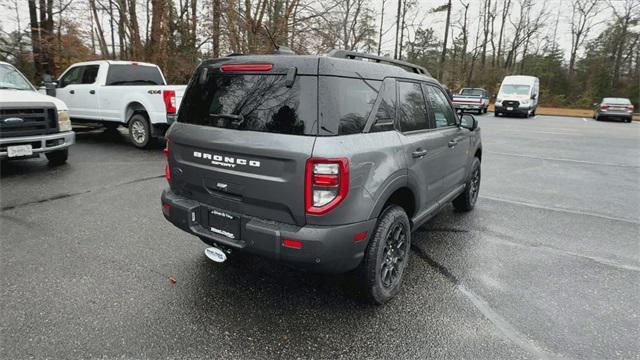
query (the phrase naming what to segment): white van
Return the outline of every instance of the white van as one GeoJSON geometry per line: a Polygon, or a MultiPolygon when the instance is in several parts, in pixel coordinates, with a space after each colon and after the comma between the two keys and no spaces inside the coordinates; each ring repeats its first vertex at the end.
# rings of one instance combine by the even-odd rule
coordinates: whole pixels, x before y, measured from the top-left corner
{"type": "Polygon", "coordinates": [[[529,116],[535,116],[535,112],[539,101],[539,80],[537,77],[516,75],[517,76],[507,76],[504,78],[496,99],[494,116],[507,115],[512,115],[528,117],[529,116]]]}

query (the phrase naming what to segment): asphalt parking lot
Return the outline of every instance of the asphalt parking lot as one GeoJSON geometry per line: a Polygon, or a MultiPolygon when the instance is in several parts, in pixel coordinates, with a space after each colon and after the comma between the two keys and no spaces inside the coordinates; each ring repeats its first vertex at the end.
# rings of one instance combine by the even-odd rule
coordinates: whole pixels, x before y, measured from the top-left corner
{"type": "Polygon", "coordinates": [[[383,307],[372,307],[356,300],[349,277],[306,274],[250,256],[238,256],[223,264],[216,264],[204,257],[202,242],[167,223],[161,215],[159,196],[165,186],[162,149],[136,150],[120,134],[97,131],[80,131],[66,166],[49,168],[45,159],[4,163],[0,180],[1,275],[0,358],[237,358],[429,358],[518,359],[523,358],[638,359],[640,345],[640,124],[542,116],[531,119],[497,118],[490,114],[479,117],[483,140],[483,177],[477,209],[467,214],[456,213],[451,206],[415,232],[409,271],[400,296],[383,307]]]}

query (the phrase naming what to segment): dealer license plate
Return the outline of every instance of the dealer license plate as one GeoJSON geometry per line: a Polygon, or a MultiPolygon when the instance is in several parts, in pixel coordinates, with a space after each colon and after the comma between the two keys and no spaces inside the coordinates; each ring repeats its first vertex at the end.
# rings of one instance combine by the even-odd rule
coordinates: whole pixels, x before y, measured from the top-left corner
{"type": "Polygon", "coordinates": [[[513,107],[507,107],[508,112],[509,111],[512,111],[513,109],[513,107]]]}
{"type": "Polygon", "coordinates": [[[15,146],[9,146],[7,147],[8,157],[16,157],[29,156],[33,154],[32,145],[19,145],[15,146]]]}
{"type": "Polygon", "coordinates": [[[240,217],[221,210],[213,209],[209,209],[209,230],[212,232],[230,239],[237,240],[239,239],[240,217]]]}

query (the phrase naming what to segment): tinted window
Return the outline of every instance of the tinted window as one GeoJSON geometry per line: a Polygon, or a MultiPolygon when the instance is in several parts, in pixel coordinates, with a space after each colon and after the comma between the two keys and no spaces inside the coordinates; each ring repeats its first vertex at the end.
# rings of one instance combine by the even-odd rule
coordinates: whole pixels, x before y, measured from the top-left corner
{"type": "Polygon", "coordinates": [[[178,122],[240,130],[302,135],[317,135],[316,113],[317,109],[317,82],[315,77],[297,76],[292,87],[286,87],[286,75],[209,75],[203,83],[199,82],[197,74],[186,91],[180,108],[178,122]]]}
{"type": "Polygon", "coordinates": [[[320,96],[319,103],[321,127],[321,133],[334,135],[337,134],[342,135],[358,133],[362,132],[377,97],[381,85],[381,81],[376,81],[361,79],[333,77],[324,76],[319,78],[319,92],[320,96]]]}
{"type": "Polygon", "coordinates": [[[456,116],[445,95],[439,88],[429,85],[425,85],[425,89],[434,115],[435,125],[436,128],[451,126],[455,126],[457,122],[456,116]]]}
{"type": "Polygon", "coordinates": [[[99,67],[99,65],[88,65],[90,66],[86,66],[82,67],[84,68],[81,84],[91,84],[95,83],[95,80],[98,73],[99,67]]]}
{"type": "Polygon", "coordinates": [[[72,68],[65,73],[60,80],[60,87],[64,87],[71,84],[80,84],[82,81],[82,73],[83,68],[82,66],[79,66],[72,68]]]}
{"type": "Polygon", "coordinates": [[[130,65],[110,65],[107,76],[106,85],[165,85],[159,69],[154,66],[130,65]]]}
{"type": "Polygon", "coordinates": [[[380,93],[381,98],[377,108],[374,122],[369,132],[377,132],[394,130],[394,124],[396,105],[396,88],[394,80],[386,80],[380,93]]]}
{"type": "Polygon", "coordinates": [[[423,95],[420,84],[415,83],[399,82],[398,87],[399,99],[398,118],[401,131],[405,132],[409,131],[425,129],[429,128],[428,123],[428,119],[423,95]]]}

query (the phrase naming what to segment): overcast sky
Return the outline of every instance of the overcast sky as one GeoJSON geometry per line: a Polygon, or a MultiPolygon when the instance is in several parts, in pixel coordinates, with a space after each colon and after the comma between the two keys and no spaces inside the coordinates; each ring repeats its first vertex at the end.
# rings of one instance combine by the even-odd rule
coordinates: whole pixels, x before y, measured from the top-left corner
{"type": "MultiPolygon", "coordinates": [[[[536,6],[533,13],[537,13],[541,7],[545,7],[552,14],[542,30],[544,34],[552,34],[557,14],[560,13],[556,38],[561,48],[565,50],[565,56],[567,58],[571,43],[570,25],[572,0],[535,0],[536,6]]],[[[429,13],[430,9],[445,4],[447,0],[417,0],[417,9],[413,10],[407,17],[409,19],[416,18],[415,25],[419,25],[425,28],[433,28],[439,38],[443,39],[446,12],[434,13],[429,13]]],[[[382,43],[382,52],[393,55],[395,32],[395,18],[397,7],[397,0],[386,0],[385,9],[385,33],[382,43]]],[[[15,29],[17,25],[14,12],[7,13],[7,4],[13,4],[15,0],[0,0],[0,8],[3,14],[3,19],[0,25],[4,31],[10,31],[15,29]]],[[[471,44],[473,44],[482,0],[462,0],[466,3],[470,3],[469,13],[471,44]]],[[[605,21],[611,19],[611,11],[607,7],[606,2],[603,0],[601,7],[603,8],[597,20],[604,22],[589,34],[589,38],[593,38],[603,29],[605,21]]],[[[18,0],[21,26],[24,30],[28,28],[28,1],[18,0]]],[[[461,16],[462,6],[460,0],[452,0],[452,22],[457,22],[461,16]]],[[[376,20],[379,25],[382,0],[368,0],[377,13],[376,20]]],[[[512,12],[512,18],[516,20],[518,12],[517,7],[518,0],[512,0],[516,7],[512,12]]],[[[413,29],[409,29],[408,37],[413,39],[413,29]]],[[[145,19],[140,15],[141,26],[143,26],[145,19]]],[[[500,27],[496,18],[496,33],[500,27]]],[[[620,3],[624,0],[611,0],[615,3],[620,3]]],[[[82,0],[76,0],[76,4],[84,2],[82,0]]],[[[501,5],[504,0],[496,0],[501,5]]],[[[105,31],[108,31],[108,26],[105,26],[105,31]]],[[[86,19],[90,16],[87,12],[86,19]]]]}

